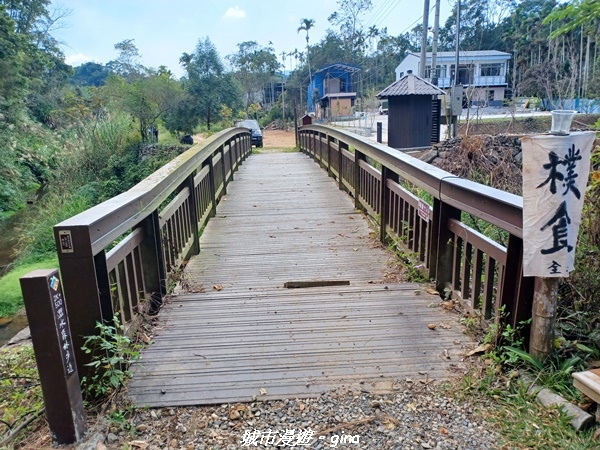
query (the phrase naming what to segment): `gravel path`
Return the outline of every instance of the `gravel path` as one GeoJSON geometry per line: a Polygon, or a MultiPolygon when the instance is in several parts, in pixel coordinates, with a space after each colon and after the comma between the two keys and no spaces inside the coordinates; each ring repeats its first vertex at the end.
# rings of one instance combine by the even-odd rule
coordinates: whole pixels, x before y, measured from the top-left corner
{"type": "Polygon", "coordinates": [[[440,385],[434,382],[404,380],[394,385],[393,392],[383,395],[369,393],[367,384],[362,390],[338,390],[324,394],[317,398],[233,404],[210,407],[163,408],[137,411],[129,422],[131,430],[121,430],[118,423],[102,426],[95,440],[101,440],[99,444],[89,442],[79,449],[120,449],[124,448],[197,450],[259,448],[263,449],[296,448],[325,449],[329,448],[370,449],[497,449],[495,434],[471,404],[451,399],[440,385]]]}

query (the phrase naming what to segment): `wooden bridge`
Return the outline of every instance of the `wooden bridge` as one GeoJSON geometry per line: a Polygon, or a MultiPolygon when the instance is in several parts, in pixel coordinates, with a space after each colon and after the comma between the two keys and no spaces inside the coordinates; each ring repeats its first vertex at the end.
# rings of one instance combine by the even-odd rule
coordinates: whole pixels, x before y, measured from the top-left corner
{"type": "Polygon", "coordinates": [[[79,373],[87,373],[87,355],[80,351],[84,336],[94,334],[96,321],[110,321],[115,313],[127,327],[135,327],[139,310],[159,310],[156,337],[134,366],[129,391],[136,404],[153,406],[205,404],[313,395],[341,384],[363,386],[370,390],[388,390],[396,378],[446,378],[466,339],[447,312],[430,306],[440,302],[420,285],[397,283],[396,265],[381,243],[393,243],[413,254],[421,271],[436,282],[438,289],[450,292],[475,316],[489,321],[502,306],[513,325],[531,316],[532,280],[522,277],[522,198],[456,177],[399,152],[329,127],[305,126],[298,131],[301,153],[251,154],[250,134],[244,129],[229,129],[190,149],[131,190],[54,227],[79,373]],[[467,214],[506,231],[507,247],[493,242],[460,221],[467,214]],[[164,301],[168,285],[180,282],[177,294],[164,301]]]}

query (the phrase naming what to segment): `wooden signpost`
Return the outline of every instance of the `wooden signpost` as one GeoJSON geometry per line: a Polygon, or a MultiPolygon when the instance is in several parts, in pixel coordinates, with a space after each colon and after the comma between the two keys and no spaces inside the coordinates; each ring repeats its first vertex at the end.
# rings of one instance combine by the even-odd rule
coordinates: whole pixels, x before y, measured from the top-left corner
{"type": "Polygon", "coordinates": [[[86,429],[80,382],[76,366],[66,307],[58,270],[36,270],[20,278],[21,287],[24,299],[44,399],[46,415],[55,444],[67,444],[75,442],[82,438],[86,429]]]}

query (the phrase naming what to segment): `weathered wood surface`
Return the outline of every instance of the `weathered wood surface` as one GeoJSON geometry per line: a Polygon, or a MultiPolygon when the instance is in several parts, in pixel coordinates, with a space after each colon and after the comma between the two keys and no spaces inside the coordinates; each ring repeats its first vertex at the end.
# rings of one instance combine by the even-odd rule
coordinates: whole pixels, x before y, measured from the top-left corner
{"type": "Polygon", "coordinates": [[[431,305],[440,299],[426,293],[421,285],[385,282],[392,271],[388,254],[370,235],[372,231],[363,215],[354,210],[353,202],[310,158],[298,153],[253,155],[241,167],[217,211],[202,234],[200,254],[188,263],[185,284],[191,292],[177,295],[160,312],[160,324],[152,345],[143,351],[141,361],[135,364],[129,392],[135,404],[152,406],[213,404],[260,399],[314,396],[325,390],[341,386],[355,385],[370,390],[389,390],[396,379],[447,378],[449,365],[458,363],[461,346],[466,340],[454,317],[431,305]],[[285,282],[318,281],[349,281],[350,285],[285,289],[285,282]],[[430,322],[438,325],[434,331],[427,328],[430,322]]]}

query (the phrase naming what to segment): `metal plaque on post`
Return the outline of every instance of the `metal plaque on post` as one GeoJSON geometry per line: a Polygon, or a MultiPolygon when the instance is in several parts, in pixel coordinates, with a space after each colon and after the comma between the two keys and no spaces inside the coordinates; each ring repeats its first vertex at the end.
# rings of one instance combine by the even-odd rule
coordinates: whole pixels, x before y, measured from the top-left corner
{"type": "Polygon", "coordinates": [[[76,366],[67,312],[58,270],[51,269],[47,270],[36,270],[20,278],[21,286],[43,393],[47,419],[55,444],[66,444],[78,441],[84,434],[86,430],[82,397],[79,379],[76,366]]]}

